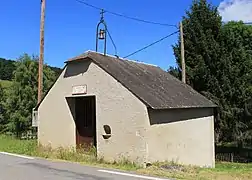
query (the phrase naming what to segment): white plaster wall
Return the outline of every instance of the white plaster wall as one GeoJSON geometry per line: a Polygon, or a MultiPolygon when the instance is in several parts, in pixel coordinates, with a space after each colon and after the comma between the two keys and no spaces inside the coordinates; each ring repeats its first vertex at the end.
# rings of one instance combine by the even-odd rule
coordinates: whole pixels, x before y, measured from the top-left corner
{"type": "Polygon", "coordinates": [[[68,66],[63,72],[58,80],[39,107],[39,131],[38,136],[39,142],[45,145],[50,142],[54,148],[61,145],[66,146],[71,146],[75,145],[75,124],[65,97],[71,96],[72,86],[76,85],[87,84],[87,95],[96,95],[96,109],[97,149],[98,157],[104,157],[104,159],[109,161],[118,160],[123,157],[141,163],[145,161],[146,155],[146,145],[144,142],[142,137],[146,135],[147,128],[149,124],[147,110],[144,104],[140,101],[123,86],[112,77],[95,64],[84,61],[70,64],[68,66]],[[103,139],[102,134],[104,134],[103,125],[109,125],[112,130],[112,135],[110,139],[106,140],[103,139]],[[68,78],[63,76],[67,74],[68,78]]]}
{"type": "Polygon", "coordinates": [[[150,117],[152,124],[148,131],[148,159],[150,162],[161,161],[173,161],[177,163],[188,165],[204,166],[209,167],[215,167],[214,136],[214,119],[212,109],[202,109],[167,110],[163,111],[150,111],[150,117]],[[167,124],[161,123],[165,121],[170,123],[167,124]],[[172,122],[175,120],[180,120],[182,121],[172,122]]]}
{"type": "Polygon", "coordinates": [[[41,145],[46,146],[51,146],[52,148],[63,147],[75,147],[76,143],[75,136],[75,124],[72,115],[65,98],[65,93],[63,83],[62,85],[63,74],[61,74],[59,78],[49,92],[41,104],[38,110],[38,141],[41,145]]]}

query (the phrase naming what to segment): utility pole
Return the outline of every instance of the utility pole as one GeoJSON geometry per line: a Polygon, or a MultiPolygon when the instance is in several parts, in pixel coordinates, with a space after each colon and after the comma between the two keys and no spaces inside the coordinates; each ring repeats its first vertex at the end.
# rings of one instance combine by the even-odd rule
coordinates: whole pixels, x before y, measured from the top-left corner
{"type": "Polygon", "coordinates": [[[43,91],[43,72],[44,50],[44,29],[45,13],[45,1],[47,0],[41,0],[41,13],[40,30],[40,48],[39,63],[38,80],[38,102],[36,103],[40,103],[41,99],[42,99],[43,91]]]}
{"type": "Polygon", "coordinates": [[[183,28],[183,24],[181,20],[180,25],[180,32],[181,48],[181,58],[182,74],[182,82],[185,83],[186,83],[186,79],[185,60],[184,45],[184,37],[183,28]]]}

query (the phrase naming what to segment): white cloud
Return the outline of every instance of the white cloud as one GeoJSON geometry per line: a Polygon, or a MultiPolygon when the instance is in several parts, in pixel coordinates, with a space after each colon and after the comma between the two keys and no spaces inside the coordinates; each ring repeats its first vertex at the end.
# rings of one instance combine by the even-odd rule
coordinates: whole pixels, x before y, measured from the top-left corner
{"type": "Polygon", "coordinates": [[[219,11],[221,16],[222,16],[224,22],[233,20],[236,21],[241,20],[245,22],[252,22],[252,0],[223,0],[220,4],[218,8],[219,11]]]}

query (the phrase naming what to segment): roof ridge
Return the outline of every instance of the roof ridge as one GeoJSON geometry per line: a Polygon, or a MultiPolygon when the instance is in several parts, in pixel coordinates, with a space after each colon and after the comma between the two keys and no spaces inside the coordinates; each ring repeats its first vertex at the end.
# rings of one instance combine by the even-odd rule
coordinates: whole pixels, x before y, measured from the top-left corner
{"type": "MultiPolygon", "coordinates": [[[[118,57],[108,54],[105,55],[106,56],[116,59],[123,60],[124,60],[136,63],[147,65],[156,67],[160,67],[159,66],[154,64],[146,63],[142,61],[140,61],[128,59],[121,57],[118,56],[118,57]]],[[[87,54],[92,53],[101,54],[99,55],[103,55],[105,54],[102,54],[102,53],[90,50],[86,51],[87,54]]]]}

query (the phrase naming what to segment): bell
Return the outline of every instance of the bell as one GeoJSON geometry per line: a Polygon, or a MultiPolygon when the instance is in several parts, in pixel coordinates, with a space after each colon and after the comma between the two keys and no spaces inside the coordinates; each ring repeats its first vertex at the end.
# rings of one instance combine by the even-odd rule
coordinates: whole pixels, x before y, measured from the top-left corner
{"type": "Polygon", "coordinates": [[[99,39],[101,40],[105,39],[105,30],[104,29],[100,29],[99,34],[99,39]]]}

